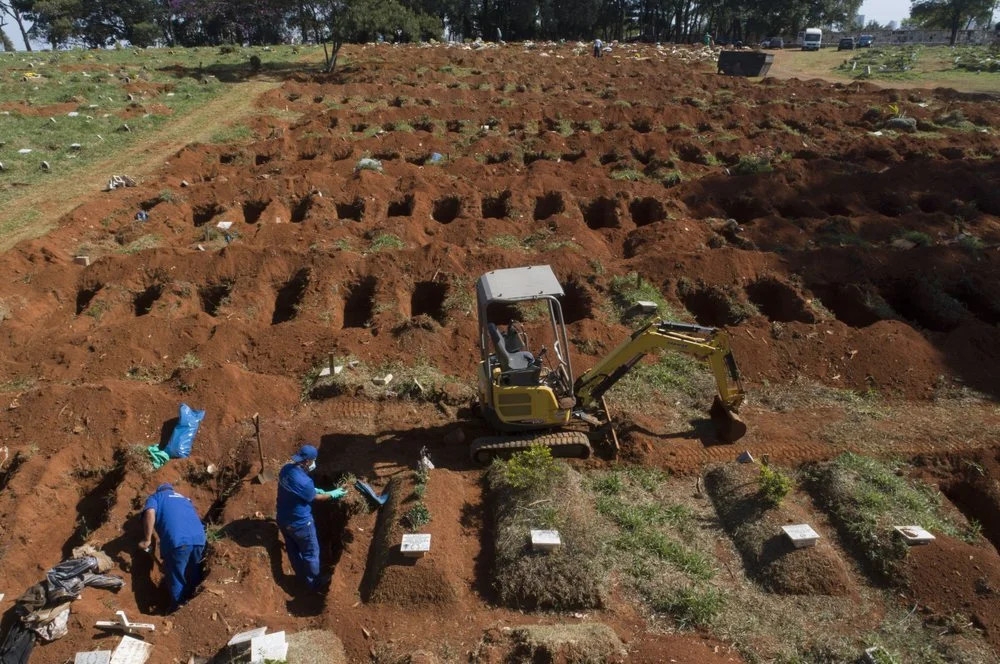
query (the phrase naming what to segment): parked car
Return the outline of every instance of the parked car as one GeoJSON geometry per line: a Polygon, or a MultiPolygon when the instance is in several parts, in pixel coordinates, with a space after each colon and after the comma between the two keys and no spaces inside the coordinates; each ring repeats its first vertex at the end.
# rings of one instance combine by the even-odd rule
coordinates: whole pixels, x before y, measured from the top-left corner
{"type": "Polygon", "coordinates": [[[779,37],[775,37],[770,39],[768,43],[767,48],[774,49],[783,49],[784,45],[783,38],[779,37]]]}
{"type": "Polygon", "coordinates": [[[838,51],[845,50],[855,50],[855,43],[854,39],[850,37],[840,39],[838,46],[838,51]]]}
{"type": "Polygon", "coordinates": [[[857,48],[870,48],[874,41],[874,35],[861,35],[858,40],[857,45],[856,43],[857,48]]]}

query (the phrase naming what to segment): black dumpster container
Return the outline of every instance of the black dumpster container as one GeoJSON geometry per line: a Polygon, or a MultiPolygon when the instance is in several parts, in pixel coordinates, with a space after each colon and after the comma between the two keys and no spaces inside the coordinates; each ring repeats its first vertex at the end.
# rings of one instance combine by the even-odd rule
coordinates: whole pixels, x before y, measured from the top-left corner
{"type": "Polygon", "coordinates": [[[773,61],[773,54],[756,51],[722,51],[719,56],[718,63],[718,73],[736,76],[765,76],[773,61]]]}

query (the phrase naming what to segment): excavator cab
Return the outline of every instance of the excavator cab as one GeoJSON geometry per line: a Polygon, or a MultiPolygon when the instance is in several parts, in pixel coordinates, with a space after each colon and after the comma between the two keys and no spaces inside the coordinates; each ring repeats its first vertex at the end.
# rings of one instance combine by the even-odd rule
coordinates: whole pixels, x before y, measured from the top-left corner
{"type": "Polygon", "coordinates": [[[560,301],[564,293],[550,266],[531,266],[493,271],[481,276],[476,285],[481,357],[478,380],[480,401],[484,415],[492,427],[500,431],[511,432],[561,426],[568,424],[575,401],[572,394],[573,373],[568,351],[568,339],[560,301]]]}

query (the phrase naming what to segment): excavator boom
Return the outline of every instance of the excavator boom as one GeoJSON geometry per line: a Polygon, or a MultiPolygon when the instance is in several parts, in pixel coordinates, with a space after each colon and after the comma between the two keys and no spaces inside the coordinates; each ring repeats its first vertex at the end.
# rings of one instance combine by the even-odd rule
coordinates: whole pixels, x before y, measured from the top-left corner
{"type": "Polygon", "coordinates": [[[607,391],[627,374],[645,355],[656,349],[678,352],[706,361],[716,379],[717,393],[710,414],[719,438],[726,442],[733,442],[745,435],[746,427],[736,413],[745,396],[738,367],[732,354],[727,333],[720,329],[668,321],[656,320],[639,329],[594,367],[579,377],[574,386],[577,405],[585,410],[595,409],[607,391]]]}

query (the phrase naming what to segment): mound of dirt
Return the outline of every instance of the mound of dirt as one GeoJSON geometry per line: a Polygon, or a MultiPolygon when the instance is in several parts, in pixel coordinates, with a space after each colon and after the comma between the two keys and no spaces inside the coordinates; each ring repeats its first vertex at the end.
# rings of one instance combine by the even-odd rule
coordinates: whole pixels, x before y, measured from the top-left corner
{"type": "Polygon", "coordinates": [[[779,594],[814,595],[848,595],[853,587],[846,564],[827,538],[822,537],[816,546],[796,549],[780,529],[785,525],[808,523],[816,526],[816,518],[807,505],[807,499],[796,492],[791,493],[776,507],[760,496],[758,478],[760,470],[756,465],[734,463],[712,469],[706,474],[705,482],[723,524],[743,557],[745,569],[766,589],[779,594]]]}
{"type": "MultiPolygon", "coordinates": [[[[421,532],[431,532],[432,552],[421,558],[410,558],[403,555],[400,550],[402,535],[407,531],[404,525],[404,513],[413,502],[413,481],[397,477],[390,481],[388,488],[389,499],[380,509],[374,532],[361,596],[368,602],[393,604],[403,606],[431,604],[437,605],[453,603],[457,597],[456,581],[445,559],[448,553],[445,548],[438,557],[435,539],[430,528],[421,528],[421,532]]],[[[433,481],[428,481],[428,493],[433,491],[433,481]]],[[[449,515],[438,515],[443,520],[449,515]]]]}
{"type": "Polygon", "coordinates": [[[545,662],[555,664],[614,664],[626,661],[626,651],[621,640],[612,628],[602,623],[581,623],[577,624],[529,625],[488,632],[472,658],[477,664],[499,664],[503,662],[545,662]]]}
{"type": "Polygon", "coordinates": [[[964,621],[970,620],[983,631],[987,642],[1000,649],[1000,557],[992,546],[985,543],[974,545],[940,534],[936,540],[926,545],[912,547],[907,557],[905,568],[909,598],[942,619],[950,629],[965,629],[964,621]]]}

